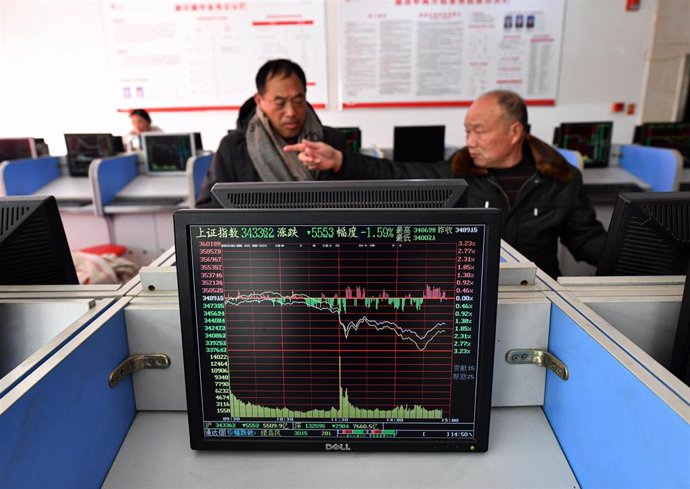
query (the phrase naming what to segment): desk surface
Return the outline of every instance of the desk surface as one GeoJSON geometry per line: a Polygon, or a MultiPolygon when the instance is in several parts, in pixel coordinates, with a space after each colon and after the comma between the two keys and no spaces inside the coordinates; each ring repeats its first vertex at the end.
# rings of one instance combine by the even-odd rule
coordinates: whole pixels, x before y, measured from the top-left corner
{"type": "Polygon", "coordinates": [[[117,194],[117,199],[132,199],[143,200],[149,197],[153,198],[160,197],[178,197],[182,199],[188,198],[189,192],[188,181],[186,175],[164,175],[158,176],[140,175],[135,178],[117,194]]]}
{"type": "Polygon", "coordinates": [[[61,176],[47,184],[36,192],[36,194],[45,195],[54,195],[59,204],[62,200],[64,202],[90,204],[92,201],[92,196],[93,192],[89,178],[85,177],[81,177],[61,176]]]}
{"type": "Polygon", "coordinates": [[[492,412],[489,451],[481,454],[459,453],[355,453],[199,452],[189,449],[187,412],[139,412],[136,417],[104,483],[103,488],[179,488],[202,487],[206,489],[269,487],[294,488],[405,488],[487,487],[574,488],[579,487],[540,406],[516,408],[494,408],[492,412]]]}
{"type": "Polygon", "coordinates": [[[619,166],[610,166],[603,168],[585,168],[583,172],[583,182],[585,186],[601,184],[618,184],[633,183],[639,186],[642,190],[647,191],[651,190],[651,186],[647,183],[619,166]]]}

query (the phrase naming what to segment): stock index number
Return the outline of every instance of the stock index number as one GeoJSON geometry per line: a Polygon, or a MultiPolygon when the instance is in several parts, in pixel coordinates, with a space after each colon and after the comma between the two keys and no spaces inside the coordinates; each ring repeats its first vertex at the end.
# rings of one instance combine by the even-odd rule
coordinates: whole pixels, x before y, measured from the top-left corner
{"type": "Polygon", "coordinates": [[[258,239],[272,239],[275,237],[274,233],[274,229],[270,227],[242,227],[241,230],[241,238],[258,239]]]}

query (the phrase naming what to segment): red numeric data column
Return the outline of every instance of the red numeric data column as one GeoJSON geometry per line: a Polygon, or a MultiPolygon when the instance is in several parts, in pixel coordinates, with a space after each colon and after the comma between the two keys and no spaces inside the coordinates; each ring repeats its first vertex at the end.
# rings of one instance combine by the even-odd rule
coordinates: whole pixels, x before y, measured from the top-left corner
{"type": "Polygon", "coordinates": [[[195,277],[201,289],[201,318],[199,318],[203,331],[203,343],[200,347],[202,354],[206,356],[205,362],[210,368],[209,372],[214,390],[214,405],[204,407],[219,415],[231,415],[228,368],[227,331],[224,308],[223,267],[223,258],[220,240],[202,239],[197,241],[199,265],[199,277],[195,277]]]}

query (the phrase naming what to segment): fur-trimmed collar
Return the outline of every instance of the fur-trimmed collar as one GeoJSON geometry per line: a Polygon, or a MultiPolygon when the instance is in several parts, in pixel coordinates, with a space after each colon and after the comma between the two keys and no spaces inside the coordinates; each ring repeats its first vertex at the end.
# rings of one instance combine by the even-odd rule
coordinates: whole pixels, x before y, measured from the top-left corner
{"type": "MultiPolygon", "coordinates": [[[[565,184],[571,180],[573,173],[573,168],[553,147],[533,136],[528,135],[526,141],[533,155],[537,172],[554,180],[565,184]]],[[[488,176],[488,169],[476,167],[466,147],[459,151],[452,157],[451,164],[453,174],[455,178],[488,176]]]]}

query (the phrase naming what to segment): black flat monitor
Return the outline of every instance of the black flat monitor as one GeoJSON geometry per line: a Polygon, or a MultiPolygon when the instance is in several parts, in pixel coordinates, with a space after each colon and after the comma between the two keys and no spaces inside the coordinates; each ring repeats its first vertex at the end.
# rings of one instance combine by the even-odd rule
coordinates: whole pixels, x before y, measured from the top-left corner
{"type": "Polygon", "coordinates": [[[686,384],[690,387],[690,265],[687,272],[677,328],[673,347],[670,371],[686,384]]]}
{"type": "Polygon", "coordinates": [[[224,208],[260,209],[265,208],[301,209],[316,208],[418,208],[465,207],[467,202],[467,182],[462,179],[431,179],[427,180],[376,180],[342,181],[258,182],[228,182],[215,184],[211,191],[216,201],[224,208]]]}
{"type": "Polygon", "coordinates": [[[122,151],[122,141],[120,137],[116,137],[109,133],[72,133],[64,135],[67,151],[67,160],[69,175],[76,177],[88,176],[89,167],[92,161],[96,159],[113,156],[122,151]]]}
{"type": "Polygon", "coordinates": [[[561,148],[579,151],[583,157],[585,168],[596,168],[607,167],[611,148],[613,122],[573,122],[571,123],[561,123],[560,127],[555,130],[554,135],[554,145],[561,148]]]}
{"type": "Polygon", "coordinates": [[[25,138],[0,138],[0,162],[17,159],[32,158],[36,158],[38,155],[36,144],[34,138],[27,137],[25,138]]]}
{"type": "Polygon", "coordinates": [[[436,162],[444,160],[445,152],[445,126],[441,125],[435,126],[398,126],[394,127],[393,161],[401,162],[436,162]]]}
{"type": "Polygon", "coordinates": [[[213,210],[182,210],[174,213],[175,239],[189,427],[192,449],[371,451],[486,451],[488,446],[498,274],[500,213],[494,209],[309,210],[213,210]]]}
{"type": "Polygon", "coordinates": [[[690,123],[656,122],[651,122],[636,126],[634,134],[633,143],[639,144],[645,146],[676,149],[680,152],[683,158],[684,167],[690,167],[690,123]]]}
{"type": "Polygon", "coordinates": [[[164,133],[152,132],[142,134],[142,147],[144,158],[146,173],[152,176],[161,175],[180,174],[185,172],[187,162],[189,158],[196,155],[201,148],[201,137],[200,133],[164,133]]]}
{"type": "Polygon", "coordinates": [[[356,127],[337,127],[337,129],[344,134],[345,140],[346,149],[353,153],[359,153],[362,145],[362,136],[360,128],[356,127]]]}
{"type": "Polygon", "coordinates": [[[77,276],[55,198],[50,197],[0,197],[0,285],[33,285],[78,284],[77,276]]]}
{"type": "Polygon", "coordinates": [[[604,249],[597,270],[597,275],[684,275],[687,271],[690,254],[690,192],[619,193],[609,227],[604,249]]]}

